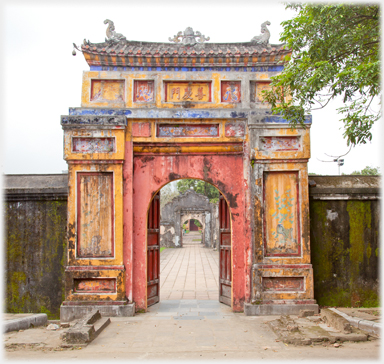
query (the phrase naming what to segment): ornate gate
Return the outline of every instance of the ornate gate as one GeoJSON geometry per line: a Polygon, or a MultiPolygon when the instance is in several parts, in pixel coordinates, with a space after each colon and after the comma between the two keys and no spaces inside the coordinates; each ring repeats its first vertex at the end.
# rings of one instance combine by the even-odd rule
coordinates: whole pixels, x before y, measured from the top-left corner
{"type": "Polygon", "coordinates": [[[232,277],[231,270],[231,235],[230,214],[228,206],[224,197],[220,194],[219,205],[219,273],[219,301],[230,306],[231,306],[231,281],[232,277]]]}
{"type": "Polygon", "coordinates": [[[151,202],[148,214],[147,235],[147,307],[159,302],[160,290],[160,222],[160,190],[154,197],[151,202]]]}
{"type": "MultiPolygon", "coordinates": [[[[298,314],[301,309],[319,310],[314,297],[310,247],[308,181],[307,164],[310,157],[310,116],[306,116],[305,126],[294,129],[280,115],[271,115],[269,105],[263,100],[262,90],[270,88],[271,77],[284,70],[284,58],[292,52],[283,44],[269,44],[268,38],[255,37],[247,43],[199,43],[191,28],[186,28],[182,41],[171,39],[172,43],[136,42],[127,40],[122,34],[108,31],[108,39],[101,43],[84,42],[79,49],[91,69],[83,73],[81,107],[69,108],[69,114],[60,118],[65,133],[64,155],[68,165],[68,250],[66,266],[66,299],[61,309],[64,318],[75,312],[81,317],[84,305],[97,308],[107,316],[113,311],[125,316],[159,301],[159,197],[157,191],[171,181],[186,178],[202,179],[218,187],[225,198],[220,198],[220,301],[231,306],[232,310],[250,315],[279,314],[298,314]],[[97,202],[100,195],[111,196],[102,206],[97,202]],[[112,227],[101,234],[99,226],[112,227]],[[155,194],[149,212],[147,206],[155,194]],[[93,173],[103,173],[102,179],[93,173]],[[78,173],[82,182],[77,184],[78,173]]],[[[264,23],[261,29],[265,36],[268,23],[264,23]]],[[[114,23],[106,20],[110,28],[114,23]]]]}

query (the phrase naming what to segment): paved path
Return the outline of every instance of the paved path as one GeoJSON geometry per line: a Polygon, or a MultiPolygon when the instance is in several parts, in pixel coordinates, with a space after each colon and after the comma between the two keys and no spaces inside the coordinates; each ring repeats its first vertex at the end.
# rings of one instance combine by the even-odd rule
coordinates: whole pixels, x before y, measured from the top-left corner
{"type": "Polygon", "coordinates": [[[160,255],[160,300],[198,299],[199,300],[218,300],[218,279],[219,253],[210,248],[205,248],[201,242],[196,240],[201,239],[201,234],[189,234],[183,237],[183,248],[169,248],[162,251],[160,255]]]}

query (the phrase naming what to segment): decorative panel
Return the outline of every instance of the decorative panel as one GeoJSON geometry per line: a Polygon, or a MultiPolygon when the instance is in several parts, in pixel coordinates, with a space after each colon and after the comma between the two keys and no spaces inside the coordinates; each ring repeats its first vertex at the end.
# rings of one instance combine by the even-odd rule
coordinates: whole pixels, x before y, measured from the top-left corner
{"type": "Polygon", "coordinates": [[[165,94],[165,102],[211,102],[211,82],[164,82],[165,94]]]}
{"type": "Polygon", "coordinates": [[[305,288],[304,283],[304,277],[262,277],[262,285],[263,291],[299,291],[304,292],[305,288]]]}
{"type": "Polygon", "coordinates": [[[115,138],[89,138],[72,137],[72,152],[77,153],[107,153],[115,151],[115,138]]]}
{"type": "Polygon", "coordinates": [[[135,80],[134,83],[134,92],[133,99],[134,97],[134,102],[141,102],[146,103],[155,101],[154,100],[154,81],[148,80],[135,80]]]}
{"type": "Polygon", "coordinates": [[[219,137],[219,124],[157,124],[157,137],[170,137],[174,138],[183,137],[219,137]]]}
{"type": "Polygon", "coordinates": [[[300,136],[278,136],[274,137],[270,136],[271,137],[260,137],[260,141],[259,148],[262,151],[292,151],[301,149],[300,136]]]}
{"type": "Polygon", "coordinates": [[[265,208],[264,219],[264,242],[265,256],[301,256],[301,251],[299,201],[298,172],[264,172],[264,191],[263,195],[265,208]]]}
{"type": "Polygon", "coordinates": [[[90,279],[74,279],[74,292],[79,294],[90,293],[104,293],[102,294],[111,293],[116,293],[116,279],[112,278],[113,279],[97,278],[92,278],[90,279]]]}
{"type": "Polygon", "coordinates": [[[260,103],[264,103],[262,95],[262,91],[265,90],[269,90],[271,89],[270,82],[266,82],[252,81],[251,84],[251,101],[254,102],[260,103]]]}
{"type": "Polygon", "coordinates": [[[241,102],[241,82],[239,81],[222,81],[221,84],[221,102],[233,103],[237,103],[241,102]]]}
{"type": "Polygon", "coordinates": [[[103,257],[112,257],[114,254],[114,209],[113,186],[113,173],[91,172],[87,172],[77,174],[77,256],[90,258],[103,257]]]}
{"type": "Polygon", "coordinates": [[[225,126],[225,136],[228,137],[243,137],[245,133],[245,127],[243,123],[227,123],[225,126]]]}
{"type": "Polygon", "coordinates": [[[150,123],[146,122],[135,122],[133,123],[132,124],[132,136],[135,137],[150,137],[151,135],[151,128],[150,123]]]}
{"type": "Polygon", "coordinates": [[[99,102],[108,101],[123,102],[125,99],[125,89],[124,80],[91,80],[91,101],[101,101],[99,102]]]}

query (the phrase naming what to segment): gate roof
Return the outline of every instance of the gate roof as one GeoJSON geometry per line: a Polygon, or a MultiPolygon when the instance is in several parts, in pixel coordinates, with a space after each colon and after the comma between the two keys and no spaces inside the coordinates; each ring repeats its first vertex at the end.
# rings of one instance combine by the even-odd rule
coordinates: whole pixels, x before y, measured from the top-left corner
{"type": "MultiPolygon", "coordinates": [[[[264,39],[260,44],[254,37],[250,42],[227,43],[204,43],[210,38],[205,38],[198,32],[194,33],[191,28],[187,28],[183,36],[181,31],[173,39],[169,38],[171,43],[144,42],[127,40],[123,35],[107,33],[108,39],[101,43],[92,43],[84,39],[80,49],[91,69],[100,70],[108,69],[132,67],[151,68],[148,70],[174,70],[174,68],[184,68],[193,67],[199,70],[219,69],[225,71],[232,71],[237,67],[236,71],[246,71],[250,68],[257,66],[280,66],[279,69],[268,69],[275,71],[282,71],[285,56],[290,54],[292,50],[285,48],[285,44],[269,44],[268,39],[264,39]],[[186,34],[187,30],[192,31],[192,41],[188,43],[186,34]],[[177,37],[183,37],[183,41],[178,40],[177,37]],[[194,37],[201,37],[197,42],[194,37]]],[[[75,44],[76,49],[80,50],[75,44]]]]}

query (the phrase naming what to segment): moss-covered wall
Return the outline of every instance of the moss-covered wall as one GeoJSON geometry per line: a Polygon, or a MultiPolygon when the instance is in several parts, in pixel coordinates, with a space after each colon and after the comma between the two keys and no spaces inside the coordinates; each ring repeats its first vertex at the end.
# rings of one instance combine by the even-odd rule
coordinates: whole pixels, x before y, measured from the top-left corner
{"type": "MultiPolygon", "coordinates": [[[[314,273],[315,298],[320,305],[329,306],[379,306],[379,260],[380,256],[379,239],[380,204],[377,198],[379,179],[371,176],[331,176],[312,177],[318,186],[310,189],[310,213],[311,257],[314,273]],[[330,199],[339,194],[349,195],[349,199],[330,199]]],[[[50,318],[59,318],[60,305],[64,299],[64,274],[66,242],[67,190],[67,175],[54,175],[16,176],[6,176],[6,188],[4,208],[6,260],[6,283],[5,308],[7,312],[46,312],[50,318]],[[26,187],[31,187],[28,193],[26,187]]]]}
{"type": "Polygon", "coordinates": [[[319,305],[330,306],[361,307],[374,307],[379,305],[379,258],[380,254],[379,241],[380,206],[378,200],[351,200],[311,200],[310,207],[311,259],[313,265],[315,298],[319,305]]]}
{"type": "Polygon", "coordinates": [[[6,285],[5,306],[6,312],[13,313],[47,313],[50,319],[59,318],[61,304],[64,298],[64,266],[66,239],[67,200],[34,200],[8,201],[4,203],[6,258],[6,285]]]}

